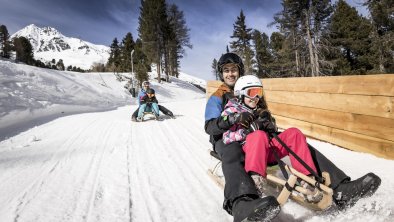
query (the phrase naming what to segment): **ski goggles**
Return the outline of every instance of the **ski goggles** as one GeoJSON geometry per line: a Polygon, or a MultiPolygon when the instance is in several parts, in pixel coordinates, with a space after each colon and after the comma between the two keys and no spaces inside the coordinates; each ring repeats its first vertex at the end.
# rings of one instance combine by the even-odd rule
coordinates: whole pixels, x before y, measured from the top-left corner
{"type": "Polygon", "coordinates": [[[155,94],[154,93],[152,94],[148,93],[146,94],[150,97],[153,97],[155,94]]]}
{"type": "Polygon", "coordinates": [[[263,96],[263,88],[261,87],[249,87],[251,88],[247,88],[243,90],[241,90],[240,94],[245,96],[249,98],[257,98],[255,97],[262,98],[263,96]]]}

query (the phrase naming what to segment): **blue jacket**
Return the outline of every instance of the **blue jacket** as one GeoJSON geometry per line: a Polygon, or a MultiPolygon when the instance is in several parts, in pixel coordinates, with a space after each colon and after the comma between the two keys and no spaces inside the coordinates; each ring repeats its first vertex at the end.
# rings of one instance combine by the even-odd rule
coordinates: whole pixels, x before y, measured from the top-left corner
{"type": "Polygon", "coordinates": [[[224,107],[229,99],[233,97],[233,92],[227,85],[223,84],[217,89],[217,91],[211,95],[207,102],[205,112],[205,131],[210,137],[210,142],[214,145],[218,140],[222,139],[223,133],[227,131],[231,126],[227,120],[227,118],[222,117],[221,114],[224,109],[224,107]]]}
{"type": "Polygon", "coordinates": [[[146,91],[143,89],[141,89],[138,95],[138,106],[142,105],[141,104],[141,101],[146,94],[146,91]]]}

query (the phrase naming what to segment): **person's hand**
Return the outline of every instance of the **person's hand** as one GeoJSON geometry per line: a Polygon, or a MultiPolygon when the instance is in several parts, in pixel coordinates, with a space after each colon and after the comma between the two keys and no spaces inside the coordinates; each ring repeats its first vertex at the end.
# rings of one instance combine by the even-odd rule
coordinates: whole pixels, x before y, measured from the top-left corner
{"type": "Polygon", "coordinates": [[[228,118],[229,123],[232,125],[237,123],[241,125],[246,128],[248,128],[253,120],[254,120],[254,116],[252,113],[246,112],[242,112],[244,113],[238,113],[230,114],[228,118]]]}
{"type": "Polygon", "coordinates": [[[276,124],[268,119],[264,119],[260,121],[262,122],[262,127],[261,129],[269,133],[275,133],[277,132],[277,128],[276,124]]]}
{"type": "Polygon", "coordinates": [[[255,120],[251,123],[249,128],[245,130],[245,133],[246,135],[255,131],[260,130],[264,130],[264,121],[260,120],[262,119],[258,119],[256,120],[255,120]]]}
{"type": "Polygon", "coordinates": [[[267,119],[271,119],[271,113],[266,109],[258,108],[254,113],[254,115],[257,117],[255,118],[267,119]]]}

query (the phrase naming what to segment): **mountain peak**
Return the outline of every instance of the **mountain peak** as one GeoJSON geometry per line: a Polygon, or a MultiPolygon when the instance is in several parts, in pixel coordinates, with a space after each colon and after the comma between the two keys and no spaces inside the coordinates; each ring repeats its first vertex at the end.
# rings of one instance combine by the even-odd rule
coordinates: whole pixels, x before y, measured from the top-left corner
{"type": "Polygon", "coordinates": [[[85,41],[78,38],[68,37],[65,36],[55,28],[49,26],[39,27],[34,24],[31,24],[18,31],[10,37],[13,38],[22,36],[28,39],[33,48],[34,58],[46,61],[50,61],[53,59],[57,60],[62,59],[65,65],[66,66],[70,65],[79,67],[85,69],[89,69],[93,63],[106,63],[109,56],[109,47],[101,45],[96,45],[85,41]]]}
{"type": "Polygon", "coordinates": [[[27,38],[31,37],[32,38],[37,39],[37,37],[44,35],[44,36],[53,37],[65,37],[59,31],[52,27],[48,26],[42,28],[35,25],[35,24],[31,24],[20,30],[11,36],[12,37],[18,37],[23,36],[27,38]]]}

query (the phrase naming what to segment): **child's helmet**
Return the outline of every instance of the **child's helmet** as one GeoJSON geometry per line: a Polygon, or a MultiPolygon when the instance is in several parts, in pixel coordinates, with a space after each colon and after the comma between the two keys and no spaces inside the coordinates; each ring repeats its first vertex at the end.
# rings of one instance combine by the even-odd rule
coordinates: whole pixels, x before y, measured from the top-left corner
{"type": "MultiPolygon", "coordinates": [[[[253,75],[247,75],[239,78],[235,84],[234,89],[234,95],[237,97],[248,96],[247,93],[248,93],[245,89],[253,87],[260,87],[261,89],[262,90],[263,86],[260,80],[257,76],[253,75]]],[[[262,91],[260,92],[262,93],[262,91]]]]}
{"type": "Polygon", "coordinates": [[[223,66],[227,64],[233,63],[237,65],[239,69],[239,76],[243,76],[244,74],[244,66],[242,60],[237,54],[233,53],[230,52],[230,53],[223,54],[220,58],[217,64],[217,70],[219,77],[221,81],[224,81],[223,76],[223,66]]]}
{"type": "Polygon", "coordinates": [[[155,90],[151,88],[150,88],[148,89],[147,89],[146,93],[149,94],[155,94],[155,90]]]}

